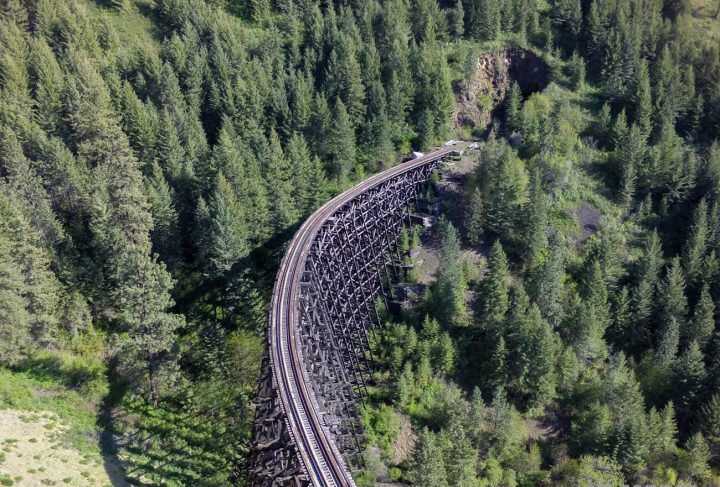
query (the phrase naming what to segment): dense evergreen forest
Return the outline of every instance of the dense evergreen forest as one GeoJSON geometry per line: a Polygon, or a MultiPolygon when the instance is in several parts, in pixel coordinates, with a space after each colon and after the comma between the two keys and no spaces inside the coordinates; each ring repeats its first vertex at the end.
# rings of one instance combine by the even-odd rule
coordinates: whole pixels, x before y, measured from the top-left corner
{"type": "MultiPolygon", "coordinates": [[[[720,329],[715,325],[720,286],[720,149],[720,3],[698,0],[419,0],[0,0],[0,409],[54,408],[61,419],[83,423],[69,432],[75,445],[89,443],[121,462],[124,481],[139,485],[211,486],[244,485],[253,399],[264,343],[268,298],[278,259],[300,221],[331,196],[393,164],[412,149],[428,149],[455,135],[482,139],[459,206],[443,208],[447,215],[434,230],[441,243],[438,275],[414,310],[392,315],[374,345],[377,379],[363,408],[367,440],[362,486],[391,480],[429,487],[622,484],[717,485],[720,471],[720,329]],[[479,54],[525,48],[548,63],[547,88],[530,94],[513,83],[498,105],[483,100],[495,117],[490,128],[458,125],[454,93],[474,79],[479,54]]],[[[4,470],[0,454],[0,483],[24,485],[4,470]]],[[[403,239],[408,252],[416,238],[403,239]]]]}

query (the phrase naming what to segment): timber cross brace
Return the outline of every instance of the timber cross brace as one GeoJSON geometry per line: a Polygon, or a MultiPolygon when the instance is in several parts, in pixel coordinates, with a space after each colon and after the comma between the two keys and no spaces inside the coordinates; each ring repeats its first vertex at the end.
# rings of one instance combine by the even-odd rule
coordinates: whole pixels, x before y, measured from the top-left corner
{"type": "Polygon", "coordinates": [[[355,486],[351,472],[361,468],[362,426],[358,407],[371,373],[369,354],[371,333],[381,323],[375,307],[376,299],[388,296],[387,284],[397,279],[402,262],[398,246],[401,230],[411,224],[411,205],[439,163],[453,149],[442,149],[377,174],[331,200],[310,216],[293,238],[282,261],[275,283],[269,318],[267,347],[262,366],[252,444],[253,451],[249,466],[250,484],[254,486],[355,486]]]}

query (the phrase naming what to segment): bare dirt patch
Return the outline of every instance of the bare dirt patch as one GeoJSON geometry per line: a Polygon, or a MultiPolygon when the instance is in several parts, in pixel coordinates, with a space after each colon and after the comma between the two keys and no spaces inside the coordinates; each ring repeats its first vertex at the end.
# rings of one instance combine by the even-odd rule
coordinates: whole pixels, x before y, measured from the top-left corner
{"type": "Polygon", "coordinates": [[[124,481],[120,467],[113,459],[104,457],[99,454],[83,453],[64,444],[62,440],[63,435],[67,430],[67,426],[60,422],[58,416],[50,412],[33,412],[9,409],[0,411],[0,478],[10,479],[17,486],[43,486],[47,485],[66,486],[122,487],[129,485],[124,481]]]}

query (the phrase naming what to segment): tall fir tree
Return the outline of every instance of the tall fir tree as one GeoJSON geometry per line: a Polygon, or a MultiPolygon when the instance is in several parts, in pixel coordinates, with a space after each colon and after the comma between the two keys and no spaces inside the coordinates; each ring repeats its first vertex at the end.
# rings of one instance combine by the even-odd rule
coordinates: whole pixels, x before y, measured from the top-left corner
{"type": "Polygon", "coordinates": [[[496,240],[491,249],[488,261],[488,271],[482,286],[482,294],[479,303],[479,318],[483,328],[491,331],[495,330],[502,325],[504,318],[509,306],[508,264],[506,255],[500,241],[496,240]]]}
{"type": "Polygon", "coordinates": [[[442,452],[433,433],[425,427],[421,432],[419,438],[412,455],[410,476],[413,480],[413,484],[422,487],[449,487],[442,452]]]}

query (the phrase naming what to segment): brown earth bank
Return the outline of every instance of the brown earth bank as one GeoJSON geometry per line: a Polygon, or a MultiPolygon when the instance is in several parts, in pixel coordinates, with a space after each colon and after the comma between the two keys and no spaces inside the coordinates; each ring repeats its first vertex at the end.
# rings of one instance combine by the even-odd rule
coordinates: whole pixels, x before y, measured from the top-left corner
{"type": "Polygon", "coordinates": [[[481,130],[486,129],[504,100],[513,82],[517,82],[523,95],[527,97],[532,93],[544,89],[548,82],[548,66],[544,59],[532,51],[518,48],[510,48],[480,55],[475,64],[475,68],[468,79],[460,82],[455,87],[455,107],[453,122],[456,128],[466,126],[481,130]]]}

